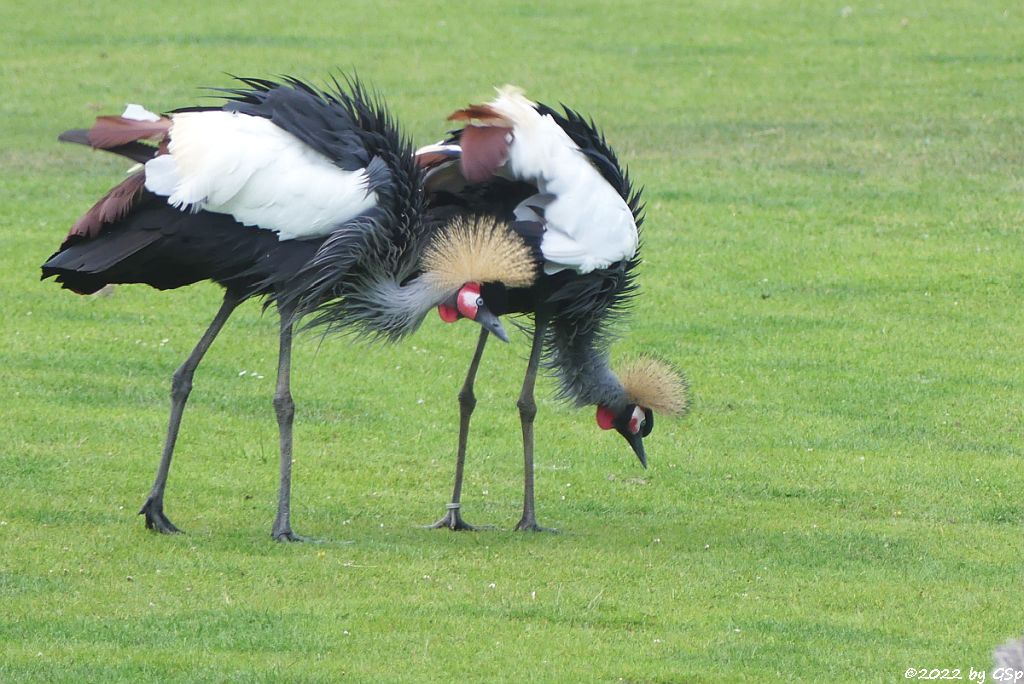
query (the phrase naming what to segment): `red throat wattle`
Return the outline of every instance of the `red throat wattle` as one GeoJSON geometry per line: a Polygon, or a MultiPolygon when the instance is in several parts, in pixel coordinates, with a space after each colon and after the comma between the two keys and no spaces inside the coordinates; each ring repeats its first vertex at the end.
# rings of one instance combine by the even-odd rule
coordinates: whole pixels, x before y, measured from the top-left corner
{"type": "Polygon", "coordinates": [[[597,406],[596,419],[599,426],[602,430],[608,430],[614,427],[615,416],[611,410],[603,406],[597,406]]]}
{"type": "Polygon", "coordinates": [[[457,321],[459,317],[458,310],[454,307],[444,304],[440,304],[437,308],[440,316],[443,321],[447,323],[453,323],[457,321]]]}

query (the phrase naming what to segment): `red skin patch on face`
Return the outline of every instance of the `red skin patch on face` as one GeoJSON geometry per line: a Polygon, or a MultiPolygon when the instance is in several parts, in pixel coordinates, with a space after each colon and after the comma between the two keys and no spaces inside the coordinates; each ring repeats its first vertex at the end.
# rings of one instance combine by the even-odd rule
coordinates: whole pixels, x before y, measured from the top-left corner
{"type": "Polygon", "coordinates": [[[614,427],[615,416],[612,411],[602,406],[597,406],[596,419],[599,426],[602,430],[608,430],[614,427]]]}

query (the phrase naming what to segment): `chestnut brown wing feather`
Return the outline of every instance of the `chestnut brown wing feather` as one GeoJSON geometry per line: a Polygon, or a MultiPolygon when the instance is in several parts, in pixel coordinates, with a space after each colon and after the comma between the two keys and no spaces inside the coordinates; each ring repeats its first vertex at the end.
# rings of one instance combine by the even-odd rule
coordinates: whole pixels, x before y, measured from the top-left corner
{"type": "Polygon", "coordinates": [[[98,235],[103,226],[119,220],[128,214],[135,200],[143,190],[145,179],[145,173],[140,171],[131,175],[113,188],[90,208],[86,213],[75,222],[68,234],[62,247],[67,246],[69,241],[75,238],[89,239],[98,235]]]}
{"type": "Polygon", "coordinates": [[[507,159],[513,129],[502,126],[467,126],[462,130],[460,141],[462,150],[461,159],[461,166],[464,177],[469,183],[480,183],[492,177],[499,167],[503,165],[507,159]]]}
{"type": "Polygon", "coordinates": [[[105,149],[141,140],[163,140],[168,134],[171,124],[171,119],[162,117],[157,121],[142,121],[115,116],[99,116],[87,135],[89,144],[95,148],[105,149]]]}

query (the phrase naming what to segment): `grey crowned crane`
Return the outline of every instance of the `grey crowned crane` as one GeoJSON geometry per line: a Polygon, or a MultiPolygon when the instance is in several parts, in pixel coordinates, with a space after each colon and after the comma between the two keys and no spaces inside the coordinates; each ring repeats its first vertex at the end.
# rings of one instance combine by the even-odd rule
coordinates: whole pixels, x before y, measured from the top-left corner
{"type": "Polygon", "coordinates": [[[499,321],[473,295],[488,278],[521,284],[532,282],[534,266],[524,242],[485,221],[448,226],[425,213],[421,174],[411,148],[382,103],[355,80],[322,91],[291,77],[280,82],[242,78],[240,87],[220,91],[226,100],[222,106],[183,108],[163,117],[131,104],[122,116],[100,117],[91,129],[67,131],[60,139],[114,152],[141,164],[76,222],[58,251],[42,267],[42,275],[77,293],[93,293],[110,283],[143,283],[163,291],[210,279],[225,288],[221,307],[188,358],[173,375],[169,425],[154,484],[141,509],[147,527],[166,534],[180,531],[164,513],[164,492],[179,427],[196,368],[235,308],[249,298],[262,296],[276,304],[280,317],[279,363],[274,401],[280,436],[280,486],[272,536],[278,540],[299,540],[290,523],[293,403],[290,391],[291,349],[295,315],[315,311],[335,319],[344,306],[338,298],[348,274],[374,274],[373,283],[381,288],[360,300],[378,311],[360,313],[388,317],[387,334],[393,339],[412,331],[437,304],[450,306],[504,338],[499,321]],[[426,255],[431,259],[429,267],[419,267],[426,255]]]}
{"type": "MultiPolygon", "coordinates": [[[[522,426],[524,459],[524,504],[516,530],[542,530],[536,521],[534,498],[534,457],[535,379],[542,358],[559,379],[561,397],[581,406],[595,405],[598,426],[622,434],[643,466],[647,467],[643,440],[653,429],[654,412],[678,415],[689,409],[685,379],[667,364],[645,355],[615,373],[609,366],[609,347],[614,337],[613,326],[634,294],[642,209],[639,190],[633,191],[628,175],[594,125],[566,107],[564,114],[526,99],[520,89],[506,85],[492,102],[456,111],[449,119],[466,123],[447,140],[418,150],[417,157],[427,173],[425,182],[434,211],[443,207],[466,216],[494,216],[509,223],[533,245],[542,275],[527,288],[488,284],[482,288],[481,296],[494,314],[521,313],[532,315],[534,326],[531,351],[518,403],[522,426]]],[[[461,490],[469,423],[475,405],[474,380],[489,333],[483,330],[459,396],[461,418],[453,496],[446,513],[434,526],[455,529],[473,529],[461,517],[461,490]]]]}

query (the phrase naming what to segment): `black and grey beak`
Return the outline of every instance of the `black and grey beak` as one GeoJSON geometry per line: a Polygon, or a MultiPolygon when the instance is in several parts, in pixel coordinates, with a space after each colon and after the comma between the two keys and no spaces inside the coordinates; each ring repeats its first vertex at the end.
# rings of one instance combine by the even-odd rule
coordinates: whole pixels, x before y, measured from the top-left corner
{"type": "Polygon", "coordinates": [[[640,434],[632,435],[627,432],[621,432],[635,453],[641,464],[646,469],[647,467],[647,460],[642,437],[640,434]]]}
{"type": "Polygon", "coordinates": [[[484,305],[480,304],[476,313],[475,321],[491,333],[504,342],[509,343],[509,338],[498,317],[494,314],[484,305]]]}

